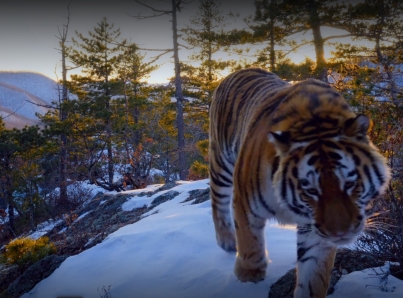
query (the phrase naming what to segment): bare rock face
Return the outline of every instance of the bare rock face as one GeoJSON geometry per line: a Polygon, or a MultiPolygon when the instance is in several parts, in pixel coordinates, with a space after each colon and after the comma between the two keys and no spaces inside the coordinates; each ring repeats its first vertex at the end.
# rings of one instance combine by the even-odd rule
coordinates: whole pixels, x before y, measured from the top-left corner
{"type": "Polygon", "coordinates": [[[27,269],[27,270],[9,285],[6,291],[1,294],[4,297],[16,298],[29,291],[38,283],[42,280],[46,278],[54,272],[67,257],[67,256],[50,255],[41,260],[38,261],[27,269]]]}
{"type": "MultiPolygon", "coordinates": [[[[350,273],[354,271],[360,271],[369,268],[382,266],[383,262],[377,259],[371,255],[364,252],[357,251],[344,248],[339,248],[336,255],[335,262],[331,277],[328,293],[328,295],[334,292],[334,287],[342,275],[350,273]]],[[[293,292],[295,287],[296,277],[296,269],[291,269],[275,283],[271,287],[269,293],[269,298],[293,298],[293,292]]]]}
{"type": "Polygon", "coordinates": [[[9,266],[1,265],[0,268],[0,293],[1,293],[6,290],[10,283],[14,281],[21,273],[17,265],[9,266]]]}

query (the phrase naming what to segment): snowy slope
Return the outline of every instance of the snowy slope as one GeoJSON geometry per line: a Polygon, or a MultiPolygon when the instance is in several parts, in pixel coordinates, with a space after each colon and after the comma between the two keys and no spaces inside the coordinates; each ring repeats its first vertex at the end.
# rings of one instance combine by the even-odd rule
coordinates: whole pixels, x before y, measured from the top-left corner
{"type": "Polygon", "coordinates": [[[31,125],[39,123],[35,113],[45,114],[48,110],[45,106],[58,99],[58,94],[56,82],[40,74],[31,72],[10,72],[0,71],[0,116],[3,117],[7,127],[15,127],[20,128],[26,125],[31,125]]]}
{"type": "Polygon", "coordinates": [[[24,90],[37,97],[42,99],[44,102],[49,103],[53,101],[58,99],[57,84],[55,81],[39,73],[31,72],[20,72],[0,71],[0,82],[3,83],[14,86],[20,89],[24,90]]]}
{"type": "MultiPolygon", "coordinates": [[[[176,297],[233,297],[267,297],[270,285],[296,265],[296,232],[294,227],[282,227],[273,222],[269,222],[266,231],[270,262],[265,280],[257,284],[238,282],[233,273],[235,255],[224,252],[216,245],[209,201],[194,205],[184,201],[188,196],[188,191],[195,189],[205,189],[208,185],[208,179],[195,182],[184,182],[172,189],[181,194],[172,200],[158,206],[137,223],[125,226],[110,235],[101,243],[75,256],[67,258],[55,272],[22,297],[41,297],[76,296],[88,298],[99,297],[103,287],[110,288],[110,295],[114,298],[137,297],[176,297]]],[[[368,279],[372,271],[355,272],[342,277],[334,294],[328,297],[336,298],[357,297],[380,297],[384,298],[403,297],[403,282],[392,277],[388,279],[388,288],[394,292],[382,292],[378,278],[368,279]],[[374,286],[365,287],[370,284],[374,286]]],[[[133,197],[123,204],[123,210],[129,210],[147,205],[160,193],[150,197],[138,197],[132,192],[133,197]]]]}

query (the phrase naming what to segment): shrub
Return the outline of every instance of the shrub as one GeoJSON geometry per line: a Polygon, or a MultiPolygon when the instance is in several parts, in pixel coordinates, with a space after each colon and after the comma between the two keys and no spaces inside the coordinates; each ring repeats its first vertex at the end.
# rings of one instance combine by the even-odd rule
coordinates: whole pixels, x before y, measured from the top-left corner
{"type": "Polygon", "coordinates": [[[54,244],[49,242],[49,237],[42,237],[36,240],[29,238],[19,238],[12,241],[5,247],[5,251],[4,256],[7,264],[16,264],[21,267],[23,267],[30,263],[34,263],[39,260],[49,255],[56,253],[56,248],[54,244]]]}
{"type": "Polygon", "coordinates": [[[204,163],[197,161],[195,161],[191,166],[189,170],[189,173],[187,178],[190,180],[196,180],[208,178],[209,174],[209,172],[208,165],[204,163]]]}

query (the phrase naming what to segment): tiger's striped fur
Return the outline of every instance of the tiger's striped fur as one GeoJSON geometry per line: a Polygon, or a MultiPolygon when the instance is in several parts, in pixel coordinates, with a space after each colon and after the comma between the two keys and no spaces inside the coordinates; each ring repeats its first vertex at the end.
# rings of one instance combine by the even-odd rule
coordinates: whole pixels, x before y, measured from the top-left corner
{"type": "Polygon", "coordinates": [[[343,97],[326,83],[311,79],[297,83],[293,85],[279,79],[275,74],[255,68],[238,71],[225,78],[215,91],[210,109],[210,192],[217,242],[225,251],[237,251],[235,273],[241,281],[257,282],[265,278],[267,264],[264,234],[265,223],[268,218],[275,218],[282,224],[297,223],[297,285],[293,297],[325,297],[334,260],[337,245],[351,242],[363,229],[367,215],[366,210],[370,200],[382,194],[391,178],[385,160],[366,136],[371,121],[367,116],[354,114],[343,97]]]}

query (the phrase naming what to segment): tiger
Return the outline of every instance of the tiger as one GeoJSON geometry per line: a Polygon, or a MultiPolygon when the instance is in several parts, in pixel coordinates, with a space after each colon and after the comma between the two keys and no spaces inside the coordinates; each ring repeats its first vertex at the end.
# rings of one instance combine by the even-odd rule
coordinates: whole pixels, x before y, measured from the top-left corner
{"type": "Polygon", "coordinates": [[[247,68],[232,73],[219,84],[213,94],[209,112],[209,169],[211,205],[217,243],[225,251],[236,252],[234,273],[241,282],[258,282],[266,278],[267,256],[264,234],[266,220],[275,218],[280,224],[295,224],[297,232],[297,279],[293,297],[326,297],[337,246],[350,243],[363,231],[373,200],[385,192],[391,176],[387,161],[369,139],[368,132],[371,125],[371,119],[363,114],[355,114],[343,96],[326,82],[314,79],[309,79],[292,84],[281,79],[275,74],[259,68],[247,68]]]}

